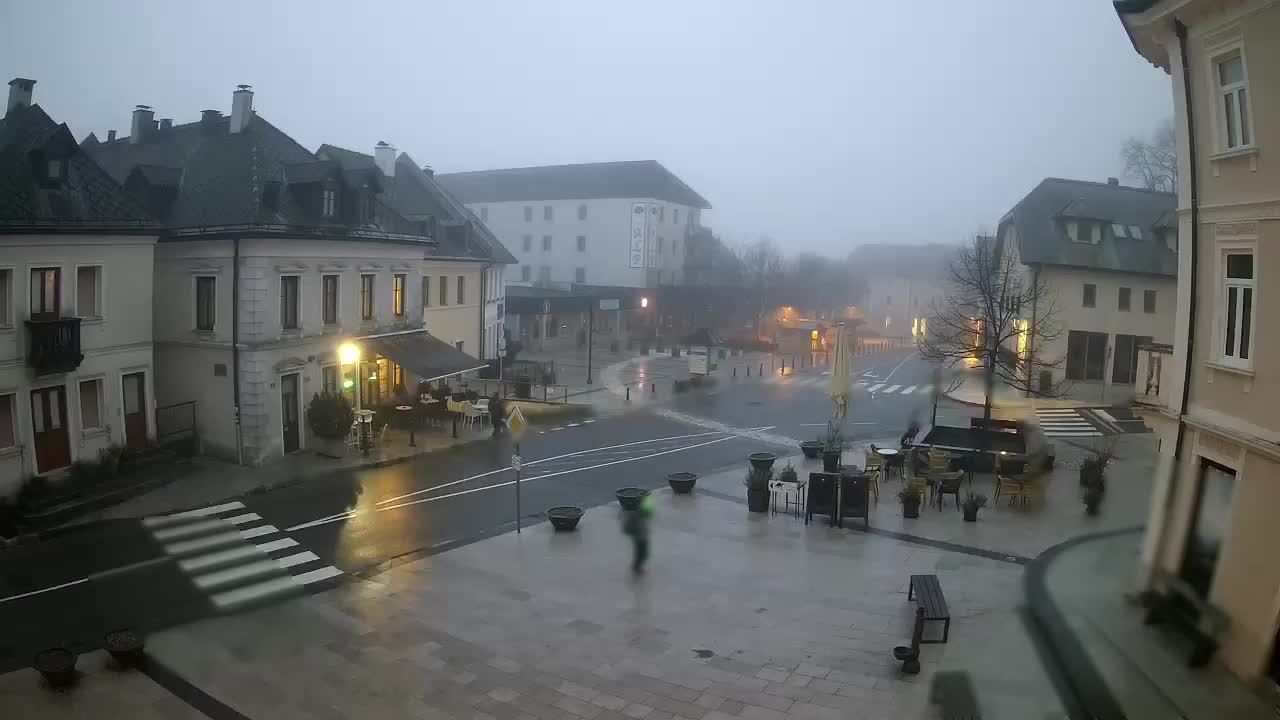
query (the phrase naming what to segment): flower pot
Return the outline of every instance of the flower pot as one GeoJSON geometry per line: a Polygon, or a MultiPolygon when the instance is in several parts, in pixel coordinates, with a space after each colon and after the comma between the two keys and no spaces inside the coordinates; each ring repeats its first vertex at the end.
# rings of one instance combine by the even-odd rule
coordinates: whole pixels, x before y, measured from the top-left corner
{"type": "Polygon", "coordinates": [[[838,472],[840,468],[841,451],[837,450],[823,450],[822,454],[823,468],[825,472],[838,472]]]}
{"type": "Polygon", "coordinates": [[[1086,464],[1081,467],[1079,475],[1080,479],[1080,486],[1086,488],[1094,485],[1101,486],[1103,481],[1103,471],[1099,468],[1095,466],[1086,464]]]}
{"type": "Polygon", "coordinates": [[[777,458],[776,454],[769,452],[757,452],[749,455],[748,458],[752,467],[758,470],[770,470],[777,458]]]}
{"type": "Polygon", "coordinates": [[[691,494],[698,477],[695,473],[687,472],[676,472],[665,476],[674,493],[679,494],[691,494]]]}
{"type": "Polygon", "coordinates": [[[75,668],[76,660],[76,654],[65,648],[50,648],[37,654],[33,663],[33,667],[40,672],[50,687],[57,688],[67,687],[75,682],[77,675],[75,668]]]}
{"type": "Polygon", "coordinates": [[[823,443],[816,441],[805,441],[800,443],[800,447],[804,456],[809,459],[817,459],[822,452],[823,447],[823,443]]]}
{"type": "Polygon", "coordinates": [[[556,531],[564,531],[566,532],[575,530],[584,513],[583,508],[576,506],[560,506],[547,509],[547,515],[553,527],[556,531]]]}
{"type": "Polygon", "coordinates": [[[963,520],[966,522],[976,522],[978,513],[977,507],[973,509],[963,508],[963,520]]]}
{"type": "Polygon", "coordinates": [[[142,638],[136,633],[130,630],[117,630],[106,634],[104,641],[104,647],[120,666],[126,668],[139,666],[143,657],[143,650],[144,644],[142,638]]]}
{"type": "Polygon", "coordinates": [[[1083,499],[1087,514],[1092,516],[1098,514],[1103,496],[1103,492],[1099,486],[1091,486],[1084,492],[1083,499]]]}
{"type": "Polygon", "coordinates": [[[902,503],[904,518],[918,518],[921,502],[918,498],[914,500],[904,501],[902,503]]]}
{"type": "Polygon", "coordinates": [[[758,513],[768,512],[770,495],[769,490],[756,490],[748,489],[747,493],[748,507],[749,512],[758,513]]]}
{"type": "Polygon", "coordinates": [[[649,495],[649,491],[645,489],[636,487],[624,487],[616,491],[615,495],[619,503],[624,510],[634,510],[639,509],[640,505],[644,498],[649,495]]]}

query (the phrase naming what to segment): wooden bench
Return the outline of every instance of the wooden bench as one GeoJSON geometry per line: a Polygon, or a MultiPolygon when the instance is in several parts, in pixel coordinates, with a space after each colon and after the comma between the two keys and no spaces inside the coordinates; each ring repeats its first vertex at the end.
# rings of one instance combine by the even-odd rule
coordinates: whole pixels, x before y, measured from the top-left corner
{"type": "Polygon", "coordinates": [[[945,720],[980,720],[981,715],[976,697],[968,673],[964,671],[946,671],[935,673],[932,680],[930,699],[931,704],[939,706],[941,710],[941,717],[945,720]]]}
{"type": "Polygon", "coordinates": [[[950,615],[937,575],[911,575],[909,583],[908,600],[915,599],[924,610],[924,620],[929,621],[936,621],[944,623],[943,635],[941,640],[921,641],[929,643],[946,643],[949,635],[950,615]]]}
{"type": "Polygon", "coordinates": [[[1204,600],[1197,591],[1183,580],[1162,570],[1157,570],[1155,578],[1158,586],[1163,586],[1163,591],[1148,591],[1143,597],[1148,609],[1145,621],[1147,625],[1168,622],[1174,627],[1192,638],[1193,646],[1188,659],[1188,667],[1201,667],[1208,663],[1218,646],[1218,639],[1228,626],[1228,619],[1222,611],[1204,600]]]}

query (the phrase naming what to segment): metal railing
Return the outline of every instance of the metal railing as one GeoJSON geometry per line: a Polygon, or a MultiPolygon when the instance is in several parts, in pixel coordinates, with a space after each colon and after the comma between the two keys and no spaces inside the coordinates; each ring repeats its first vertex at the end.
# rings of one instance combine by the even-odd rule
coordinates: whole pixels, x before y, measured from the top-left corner
{"type": "Polygon", "coordinates": [[[186,434],[195,435],[196,427],[195,409],[197,404],[194,400],[170,405],[156,407],[155,414],[155,424],[157,441],[162,442],[171,437],[186,434]]]}
{"type": "Polygon", "coordinates": [[[570,389],[568,385],[527,383],[509,379],[500,380],[490,379],[488,380],[468,380],[463,386],[463,390],[477,392],[481,398],[487,398],[496,392],[500,398],[509,399],[530,400],[540,402],[562,404],[568,403],[570,389]]]}

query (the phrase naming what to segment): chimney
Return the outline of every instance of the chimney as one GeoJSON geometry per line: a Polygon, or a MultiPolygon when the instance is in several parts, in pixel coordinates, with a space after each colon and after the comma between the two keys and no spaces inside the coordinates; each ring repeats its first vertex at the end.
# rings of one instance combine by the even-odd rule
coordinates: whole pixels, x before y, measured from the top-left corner
{"type": "Polygon", "coordinates": [[[142,142],[147,134],[154,128],[154,111],[150,106],[144,105],[137,105],[132,114],[132,119],[130,139],[130,144],[137,144],[142,142]]]}
{"type": "Polygon", "coordinates": [[[222,117],[220,111],[209,109],[201,111],[201,117],[200,121],[201,127],[201,132],[205,134],[212,134],[216,127],[218,122],[222,117]]]}
{"type": "Polygon", "coordinates": [[[164,131],[172,129],[173,119],[161,119],[159,122],[159,130],[164,131]]]}
{"type": "Polygon", "coordinates": [[[15,78],[9,82],[9,91],[8,100],[6,108],[6,114],[19,106],[30,106],[32,102],[33,87],[36,81],[22,78],[15,78]]]}
{"type": "Polygon", "coordinates": [[[388,177],[395,177],[395,169],[396,149],[384,141],[379,141],[375,147],[374,154],[375,164],[382,173],[388,177]]]}
{"type": "Polygon", "coordinates": [[[114,142],[117,137],[117,131],[113,129],[108,131],[107,137],[109,142],[114,142]]]}
{"type": "Polygon", "coordinates": [[[233,94],[233,99],[230,129],[231,134],[240,133],[248,127],[252,116],[252,103],[253,93],[250,85],[238,85],[236,90],[233,94]]]}
{"type": "Polygon", "coordinates": [[[1107,177],[1107,184],[1113,186],[1119,186],[1119,179],[1115,177],[1107,177]]]}

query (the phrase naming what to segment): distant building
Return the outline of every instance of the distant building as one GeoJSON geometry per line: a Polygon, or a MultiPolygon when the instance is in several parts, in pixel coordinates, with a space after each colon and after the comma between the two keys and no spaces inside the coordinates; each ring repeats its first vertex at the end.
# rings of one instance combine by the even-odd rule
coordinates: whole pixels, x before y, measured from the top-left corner
{"type": "Polygon", "coordinates": [[[1177,263],[1176,197],[1171,194],[1124,186],[1114,179],[1104,183],[1047,178],[1015,205],[999,222],[997,236],[1001,253],[1010,253],[1026,268],[1028,284],[1039,278],[1052,301],[1051,307],[1023,308],[1032,327],[1050,312],[1057,337],[1029,350],[1044,361],[1064,360],[1060,366],[1050,369],[1030,368],[1032,385],[1039,388],[1041,373],[1049,373],[1052,384],[1068,379],[1070,398],[1126,403],[1133,396],[1139,344],[1172,342],[1177,263]]]}
{"type": "Polygon", "coordinates": [[[34,80],[11,80],[5,115],[0,121],[0,498],[10,496],[27,476],[52,474],[79,460],[95,460],[106,446],[144,447],[156,437],[152,319],[152,266],[158,229],[141,203],[137,202],[77,145],[66,125],[55,122],[33,101],[34,80]]]}
{"type": "Polygon", "coordinates": [[[156,252],[154,304],[156,347],[156,393],[161,403],[195,402],[201,444],[206,451],[253,464],[306,447],[314,441],[304,420],[306,403],[318,392],[345,393],[359,407],[381,406],[401,387],[413,393],[418,383],[480,368],[495,336],[485,311],[501,283],[500,265],[512,260],[503,247],[439,188],[429,174],[385,144],[374,149],[374,157],[329,146],[310,152],[253,110],[253,91],[243,85],[233,93],[230,116],[207,109],[196,122],[175,125],[143,105],[134,110],[129,137],[85,144],[85,149],[164,225],[156,252]],[[338,351],[349,344],[360,351],[354,363],[338,351]]]}
{"type": "Polygon", "coordinates": [[[927,329],[927,318],[935,302],[941,302],[946,296],[946,261],[957,248],[940,244],[908,245],[866,244],[856,248],[850,255],[851,265],[865,284],[865,296],[859,307],[865,321],[862,332],[887,337],[908,339],[922,335],[927,329]]]}

